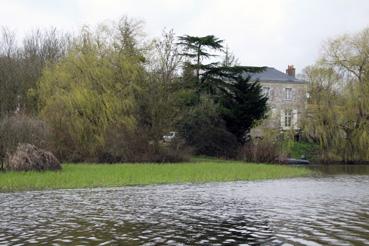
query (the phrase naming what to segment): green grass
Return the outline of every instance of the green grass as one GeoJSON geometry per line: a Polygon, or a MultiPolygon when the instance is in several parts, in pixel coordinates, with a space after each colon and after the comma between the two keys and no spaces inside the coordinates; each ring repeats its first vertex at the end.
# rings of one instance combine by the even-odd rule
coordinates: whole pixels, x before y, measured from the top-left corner
{"type": "Polygon", "coordinates": [[[60,189],[79,188],[108,187],[113,187],[133,185],[163,184],[172,183],[195,183],[252,180],[275,179],[310,175],[311,171],[305,168],[264,164],[253,164],[235,161],[208,160],[201,158],[189,163],[167,164],[64,164],[62,171],[53,172],[49,171],[41,173],[37,172],[12,172],[0,173],[0,191],[4,192],[28,190],[60,189]]]}

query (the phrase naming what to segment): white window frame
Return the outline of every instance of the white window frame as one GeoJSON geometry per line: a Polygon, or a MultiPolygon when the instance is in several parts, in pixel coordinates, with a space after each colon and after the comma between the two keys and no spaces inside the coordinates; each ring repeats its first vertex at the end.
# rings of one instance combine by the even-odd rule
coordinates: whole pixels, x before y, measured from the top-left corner
{"type": "Polygon", "coordinates": [[[293,96],[293,93],[292,88],[285,88],[285,100],[292,100],[293,96]]]}
{"type": "Polygon", "coordinates": [[[289,110],[285,110],[284,115],[284,127],[286,128],[290,128],[292,125],[293,110],[287,109],[289,110]]]}

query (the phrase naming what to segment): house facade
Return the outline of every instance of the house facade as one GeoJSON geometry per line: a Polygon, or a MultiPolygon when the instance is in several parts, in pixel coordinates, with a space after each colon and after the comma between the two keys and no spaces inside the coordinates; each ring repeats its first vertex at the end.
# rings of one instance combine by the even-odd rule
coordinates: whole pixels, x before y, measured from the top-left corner
{"type": "Polygon", "coordinates": [[[301,121],[306,109],[307,97],[307,82],[296,78],[295,75],[295,68],[291,65],[289,65],[285,73],[279,71],[271,67],[267,67],[262,73],[255,73],[250,77],[254,80],[259,80],[264,94],[268,97],[268,107],[269,109],[267,118],[258,126],[251,131],[251,136],[255,137],[262,136],[264,129],[273,129],[282,131],[295,130],[297,134],[301,127],[301,121]]]}

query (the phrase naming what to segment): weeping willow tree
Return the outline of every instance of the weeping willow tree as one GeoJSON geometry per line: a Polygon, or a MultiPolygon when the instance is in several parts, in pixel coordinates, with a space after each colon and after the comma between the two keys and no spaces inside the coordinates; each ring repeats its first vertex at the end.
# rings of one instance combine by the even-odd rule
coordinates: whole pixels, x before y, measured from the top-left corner
{"type": "Polygon", "coordinates": [[[369,44],[369,27],[361,32],[353,35],[343,35],[326,43],[321,60],[315,65],[306,69],[306,74],[310,83],[310,100],[308,114],[306,119],[305,126],[306,132],[308,136],[320,144],[322,159],[329,160],[341,160],[347,162],[369,161],[369,44]]]}
{"type": "Polygon", "coordinates": [[[133,116],[134,100],[134,92],[143,73],[143,64],[144,58],[136,40],[136,32],[139,26],[136,22],[132,22],[124,18],[116,25],[102,25],[94,32],[85,27],[75,41],[71,50],[65,59],[56,64],[45,69],[38,85],[38,94],[41,117],[50,125],[53,130],[56,148],[55,153],[62,158],[67,157],[72,160],[81,160],[92,156],[96,156],[96,152],[104,145],[105,133],[108,127],[112,125],[122,125],[128,128],[133,127],[135,121],[133,116]]]}
{"type": "Polygon", "coordinates": [[[317,64],[306,68],[304,72],[307,78],[306,79],[310,82],[308,106],[303,123],[306,136],[315,142],[319,143],[320,149],[320,160],[328,160],[339,159],[336,148],[343,137],[340,129],[337,123],[340,118],[339,115],[342,114],[342,96],[340,93],[340,88],[336,86],[338,85],[341,78],[332,68],[326,67],[321,64],[317,64]]]}

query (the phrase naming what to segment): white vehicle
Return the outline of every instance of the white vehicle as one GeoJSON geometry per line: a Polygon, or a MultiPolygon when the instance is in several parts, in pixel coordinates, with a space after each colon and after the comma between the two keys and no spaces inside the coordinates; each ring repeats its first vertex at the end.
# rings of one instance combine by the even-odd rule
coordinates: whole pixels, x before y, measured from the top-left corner
{"type": "Polygon", "coordinates": [[[176,132],[174,131],[169,132],[166,136],[165,134],[163,137],[164,142],[169,142],[173,140],[176,136],[176,132]]]}

